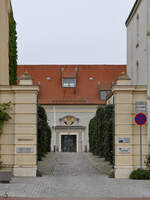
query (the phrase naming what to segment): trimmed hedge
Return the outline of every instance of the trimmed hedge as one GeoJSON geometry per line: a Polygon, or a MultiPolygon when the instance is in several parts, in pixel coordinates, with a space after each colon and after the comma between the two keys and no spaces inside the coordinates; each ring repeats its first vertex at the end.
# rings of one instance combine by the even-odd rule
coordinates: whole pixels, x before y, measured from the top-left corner
{"type": "Polygon", "coordinates": [[[102,106],[98,108],[96,112],[96,116],[92,119],[91,120],[89,124],[89,140],[90,152],[91,152],[95,155],[97,155],[101,157],[104,157],[105,159],[106,160],[113,164],[114,160],[114,154],[113,150],[114,142],[114,106],[112,105],[105,105],[107,106],[102,106]]]}
{"type": "Polygon", "coordinates": [[[0,171],[3,167],[3,163],[4,162],[0,161],[0,171]]]}
{"type": "Polygon", "coordinates": [[[47,122],[47,117],[46,113],[44,109],[41,105],[38,105],[38,160],[42,160],[42,157],[44,157],[48,151],[49,153],[51,149],[50,150],[51,138],[51,130],[47,122]]]}
{"type": "Polygon", "coordinates": [[[17,83],[17,36],[16,27],[16,23],[13,16],[13,12],[11,11],[10,10],[9,17],[9,81],[10,85],[16,85],[17,83]]]}
{"type": "Polygon", "coordinates": [[[144,180],[148,179],[149,181],[150,177],[150,170],[142,169],[139,169],[132,171],[130,175],[130,179],[144,180]]]}

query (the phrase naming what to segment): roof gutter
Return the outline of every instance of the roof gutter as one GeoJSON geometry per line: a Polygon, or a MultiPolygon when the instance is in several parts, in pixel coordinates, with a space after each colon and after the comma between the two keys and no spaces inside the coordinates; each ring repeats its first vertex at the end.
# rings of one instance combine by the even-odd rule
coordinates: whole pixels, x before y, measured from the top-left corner
{"type": "Polygon", "coordinates": [[[136,1],[127,19],[125,23],[126,26],[128,26],[133,17],[139,6],[142,1],[143,0],[136,0],[136,1]]]}

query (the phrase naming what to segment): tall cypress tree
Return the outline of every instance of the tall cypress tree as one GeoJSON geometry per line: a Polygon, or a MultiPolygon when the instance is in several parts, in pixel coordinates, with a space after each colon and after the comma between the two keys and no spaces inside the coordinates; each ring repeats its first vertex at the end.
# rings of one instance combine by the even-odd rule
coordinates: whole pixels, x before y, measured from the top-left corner
{"type": "Polygon", "coordinates": [[[50,152],[51,134],[51,130],[47,122],[47,117],[46,113],[44,109],[41,105],[38,105],[38,160],[42,160],[42,156],[43,158],[47,152],[50,152]]]}
{"type": "Polygon", "coordinates": [[[114,105],[104,105],[106,106],[101,106],[97,109],[96,114],[96,116],[92,119],[91,120],[89,124],[89,138],[90,152],[91,152],[95,155],[102,157],[106,158],[104,159],[106,160],[113,164],[114,160],[114,105]]]}
{"type": "Polygon", "coordinates": [[[13,12],[11,11],[10,10],[9,17],[9,81],[10,85],[16,85],[17,83],[17,36],[16,27],[16,23],[13,16],[13,12]]]}

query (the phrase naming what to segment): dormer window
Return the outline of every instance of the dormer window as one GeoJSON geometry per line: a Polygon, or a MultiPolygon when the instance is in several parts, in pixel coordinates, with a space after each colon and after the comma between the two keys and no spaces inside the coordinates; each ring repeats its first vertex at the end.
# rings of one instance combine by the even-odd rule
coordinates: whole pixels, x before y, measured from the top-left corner
{"type": "Polygon", "coordinates": [[[63,78],[62,81],[62,87],[65,88],[75,88],[76,86],[76,78],[63,78]]]}
{"type": "Polygon", "coordinates": [[[111,91],[109,90],[100,90],[100,100],[106,100],[107,95],[110,94],[111,91]]]}

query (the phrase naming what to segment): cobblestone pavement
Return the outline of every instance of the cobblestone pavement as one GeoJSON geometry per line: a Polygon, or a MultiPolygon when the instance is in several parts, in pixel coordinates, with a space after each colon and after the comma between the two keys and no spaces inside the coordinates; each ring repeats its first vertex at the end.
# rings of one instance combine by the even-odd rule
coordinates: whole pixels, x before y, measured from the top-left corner
{"type": "Polygon", "coordinates": [[[38,167],[46,174],[42,177],[26,177],[22,178],[22,177],[13,178],[10,184],[0,184],[0,197],[5,193],[3,192],[8,192],[8,195],[14,197],[36,197],[75,198],[79,197],[82,198],[109,198],[141,197],[150,197],[150,181],[139,181],[124,179],[111,179],[104,175],[110,166],[101,159],[95,158],[91,154],[87,153],[52,153],[47,156],[43,162],[43,167],[41,162],[38,167]],[[46,164],[49,168],[47,169],[46,164]],[[50,159],[52,161],[49,163],[50,159]],[[51,157],[51,159],[48,158],[51,157]]]}
{"type": "Polygon", "coordinates": [[[39,162],[39,169],[42,173],[44,175],[64,176],[68,176],[69,175],[73,176],[86,175],[90,176],[102,174],[107,174],[111,171],[109,170],[113,167],[108,163],[110,162],[104,162],[104,159],[96,157],[97,156],[92,156],[92,154],[88,153],[49,153],[47,157],[41,162],[39,162]]]}

